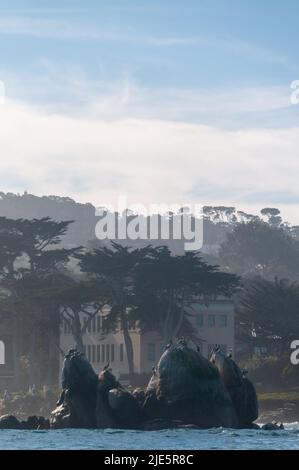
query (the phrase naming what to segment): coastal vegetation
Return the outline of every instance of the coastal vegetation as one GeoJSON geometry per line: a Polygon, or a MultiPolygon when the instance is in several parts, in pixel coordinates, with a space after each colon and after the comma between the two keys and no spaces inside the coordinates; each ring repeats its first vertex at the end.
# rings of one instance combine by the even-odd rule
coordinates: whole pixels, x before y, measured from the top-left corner
{"type": "Polygon", "coordinates": [[[237,287],[239,280],[234,274],[222,272],[219,268],[203,261],[198,253],[187,253],[183,255],[172,255],[168,248],[147,246],[141,249],[134,249],[114,243],[109,247],[102,247],[90,250],[80,247],[65,248],[60,243],[72,221],[56,222],[48,217],[33,220],[21,219],[16,220],[0,217],[0,271],[1,293],[1,319],[11,323],[14,333],[14,355],[15,375],[18,380],[22,376],[20,357],[27,358],[28,384],[53,384],[55,357],[57,362],[59,328],[62,322],[68,323],[77,350],[84,351],[83,335],[95,316],[106,307],[103,322],[104,331],[121,331],[124,339],[130,374],[134,374],[133,361],[133,348],[129,330],[136,326],[144,330],[154,329],[160,332],[165,342],[185,333],[193,333],[187,310],[195,297],[206,302],[218,295],[231,296],[237,287]],[[49,363],[47,369],[42,365],[49,363]]]}
{"type": "Polygon", "coordinates": [[[27,388],[31,384],[57,386],[59,354],[65,353],[59,349],[59,329],[63,323],[67,325],[74,340],[74,346],[80,351],[84,351],[84,335],[97,315],[102,314],[104,333],[120,330],[123,335],[130,373],[134,373],[133,351],[130,330],[136,326],[144,331],[156,329],[166,345],[171,338],[184,336],[197,341],[190,319],[190,305],[195,298],[207,304],[218,295],[232,297],[236,306],[236,356],[264,388],[268,385],[260,378],[267,376],[273,387],[282,388],[296,385],[298,378],[297,368],[289,362],[290,341],[298,337],[299,287],[299,228],[284,221],[277,208],[263,208],[258,216],[224,206],[207,206],[203,207],[204,225],[204,245],[212,249],[173,255],[171,239],[167,246],[160,244],[154,246],[111,242],[107,244],[95,239],[93,229],[95,209],[91,204],[77,204],[71,198],[47,197],[39,198],[30,194],[16,195],[2,193],[0,201],[1,213],[8,215],[0,218],[0,329],[13,331],[13,360],[19,387],[27,388]],[[74,219],[61,221],[66,213],[74,219]],[[42,217],[46,213],[52,217],[42,217]]]}

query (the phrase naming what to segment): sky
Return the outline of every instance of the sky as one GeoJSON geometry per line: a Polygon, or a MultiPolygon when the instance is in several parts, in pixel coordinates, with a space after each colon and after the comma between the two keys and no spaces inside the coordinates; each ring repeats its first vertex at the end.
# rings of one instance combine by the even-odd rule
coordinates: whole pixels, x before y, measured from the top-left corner
{"type": "Polygon", "coordinates": [[[232,205],[254,213],[264,206],[279,207],[288,221],[299,223],[299,187],[297,179],[299,172],[299,99],[291,102],[291,83],[299,79],[298,28],[299,2],[295,0],[186,0],[82,0],[72,1],[0,0],[0,96],[0,142],[1,154],[0,191],[69,196],[80,202],[91,202],[96,205],[117,205],[118,196],[127,197],[128,203],[143,204],[168,203],[232,205]]]}

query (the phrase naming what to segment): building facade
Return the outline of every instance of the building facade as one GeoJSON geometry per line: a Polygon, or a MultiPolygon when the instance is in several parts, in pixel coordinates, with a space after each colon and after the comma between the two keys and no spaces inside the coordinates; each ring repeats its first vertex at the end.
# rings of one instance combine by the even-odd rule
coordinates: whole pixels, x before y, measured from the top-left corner
{"type": "Polygon", "coordinates": [[[9,322],[5,321],[1,323],[0,330],[0,390],[11,389],[13,385],[15,379],[14,348],[14,338],[12,325],[9,322]]]}
{"type": "MultiPolygon", "coordinates": [[[[225,300],[213,302],[207,306],[196,302],[190,310],[190,319],[196,331],[196,335],[199,339],[198,343],[204,356],[209,357],[215,345],[219,345],[223,352],[234,351],[234,306],[232,302],[225,300]]],[[[97,373],[109,362],[114,374],[119,378],[125,377],[128,373],[128,366],[123,336],[122,332],[110,333],[104,336],[102,328],[102,318],[99,313],[92,321],[83,337],[85,355],[97,373]]],[[[134,353],[134,370],[136,374],[150,374],[157,363],[165,348],[164,341],[156,331],[143,333],[137,330],[130,331],[134,353]]],[[[74,340],[69,325],[65,322],[60,329],[60,347],[65,352],[74,347],[74,340]]],[[[61,357],[61,368],[63,359],[61,357]]]]}

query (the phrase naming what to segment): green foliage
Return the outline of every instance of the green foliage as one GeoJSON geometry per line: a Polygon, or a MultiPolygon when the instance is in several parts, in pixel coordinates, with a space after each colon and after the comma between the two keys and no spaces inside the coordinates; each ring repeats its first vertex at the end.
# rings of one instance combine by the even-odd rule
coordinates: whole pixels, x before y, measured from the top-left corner
{"type": "Polygon", "coordinates": [[[253,355],[248,361],[243,364],[245,368],[248,372],[249,377],[256,383],[261,385],[263,389],[272,388],[282,388],[288,385],[288,381],[286,375],[286,371],[289,366],[289,357],[287,356],[280,357],[274,356],[267,356],[253,355]]]}
{"type": "Polygon", "coordinates": [[[282,378],[286,384],[293,386],[299,386],[299,367],[290,363],[284,367],[284,368],[282,372],[282,378]]]}
{"type": "Polygon", "coordinates": [[[136,307],[134,312],[143,329],[158,329],[166,341],[189,329],[189,337],[192,333],[189,318],[188,308],[194,303],[194,299],[208,303],[212,299],[220,295],[228,297],[232,295],[238,284],[239,280],[237,276],[219,271],[218,266],[213,266],[204,262],[197,252],[189,252],[181,256],[172,256],[169,250],[165,247],[161,247],[152,250],[151,255],[145,259],[143,263],[138,265],[136,272],[136,307]]]}
{"type": "Polygon", "coordinates": [[[228,233],[225,242],[223,243],[219,254],[221,265],[227,267],[230,271],[235,272],[245,277],[260,275],[264,277],[272,278],[276,276],[285,277],[295,277],[299,275],[299,244],[283,227],[269,224],[259,219],[244,223],[236,224],[231,233],[228,233]]]}
{"type": "Polygon", "coordinates": [[[60,315],[59,305],[55,296],[55,290],[61,283],[61,272],[78,249],[66,249],[59,247],[60,239],[65,235],[71,221],[57,222],[47,218],[29,220],[21,219],[13,220],[0,216],[0,265],[1,299],[1,317],[7,319],[13,332],[14,344],[13,350],[15,355],[16,375],[17,379],[22,376],[22,369],[19,363],[19,357],[24,356],[29,357],[29,382],[33,383],[43,379],[44,383],[50,381],[51,366],[55,367],[50,358],[48,368],[42,367],[42,358],[52,357],[53,337],[58,340],[60,315]],[[45,376],[49,370],[49,377],[45,376]]]}
{"type": "Polygon", "coordinates": [[[283,345],[289,342],[299,335],[299,283],[286,280],[278,280],[270,281],[260,278],[246,282],[239,293],[236,311],[240,322],[247,327],[248,336],[252,337],[253,331],[256,338],[261,337],[267,340],[272,339],[283,345]]]}
{"type": "Polygon", "coordinates": [[[299,402],[299,391],[284,391],[282,392],[261,393],[258,394],[258,398],[260,402],[274,401],[291,402],[299,402]]]}

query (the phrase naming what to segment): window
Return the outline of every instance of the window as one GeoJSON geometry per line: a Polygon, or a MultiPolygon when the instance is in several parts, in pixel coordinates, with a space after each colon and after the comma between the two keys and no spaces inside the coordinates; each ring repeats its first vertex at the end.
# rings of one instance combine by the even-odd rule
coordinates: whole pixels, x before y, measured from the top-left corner
{"type": "Polygon", "coordinates": [[[101,356],[100,351],[101,353],[101,346],[99,345],[97,345],[97,362],[100,363],[101,356]]]}
{"type": "Polygon", "coordinates": [[[222,314],[224,315],[219,315],[219,326],[222,327],[226,328],[227,326],[227,315],[226,315],[222,314]]]}
{"type": "Polygon", "coordinates": [[[267,353],[267,348],[265,347],[260,346],[262,347],[254,347],[254,354],[258,355],[262,355],[267,353]]]}
{"type": "Polygon", "coordinates": [[[213,314],[209,314],[208,317],[208,326],[211,327],[215,327],[215,315],[213,314]]]}
{"type": "Polygon", "coordinates": [[[92,345],[92,362],[95,362],[96,356],[96,349],[95,345],[92,345]]]}
{"type": "Polygon", "coordinates": [[[199,327],[203,327],[204,325],[204,315],[202,314],[198,314],[196,318],[196,326],[199,327]]]}
{"type": "Polygon", "coordinates": [[[156,360],[156,351],[155,344],[153,343],[148,343],[148,361],[153,362],[156,360]]]}
{"type": "Polygon", "coordinates": [[[87,350],[87,357],[88,361],[91,361],[91,345],[88,345],[87,350]]]}
{"type": "Polygon", "coordinates": [[[101,361],[102,363],[105,362],[105,346],[103,343],[101,346],[101,361]]]}
{"type": "Polygon", "coordinates": [[[106,346],[106,362],[109,362],[110,360],[110,346],[108,343],[106,346]]]}
{"type": "Polygon", "coordinates": [[[123,362],[124,358],[124,348],[122,342],[120,345],[120,362],[123,362]]]}
{"type": "Polygon", "coordinates": [[[114,344],[111,344],[111,362],[114,362],[115,352],[114,348],[114,344]]]}

